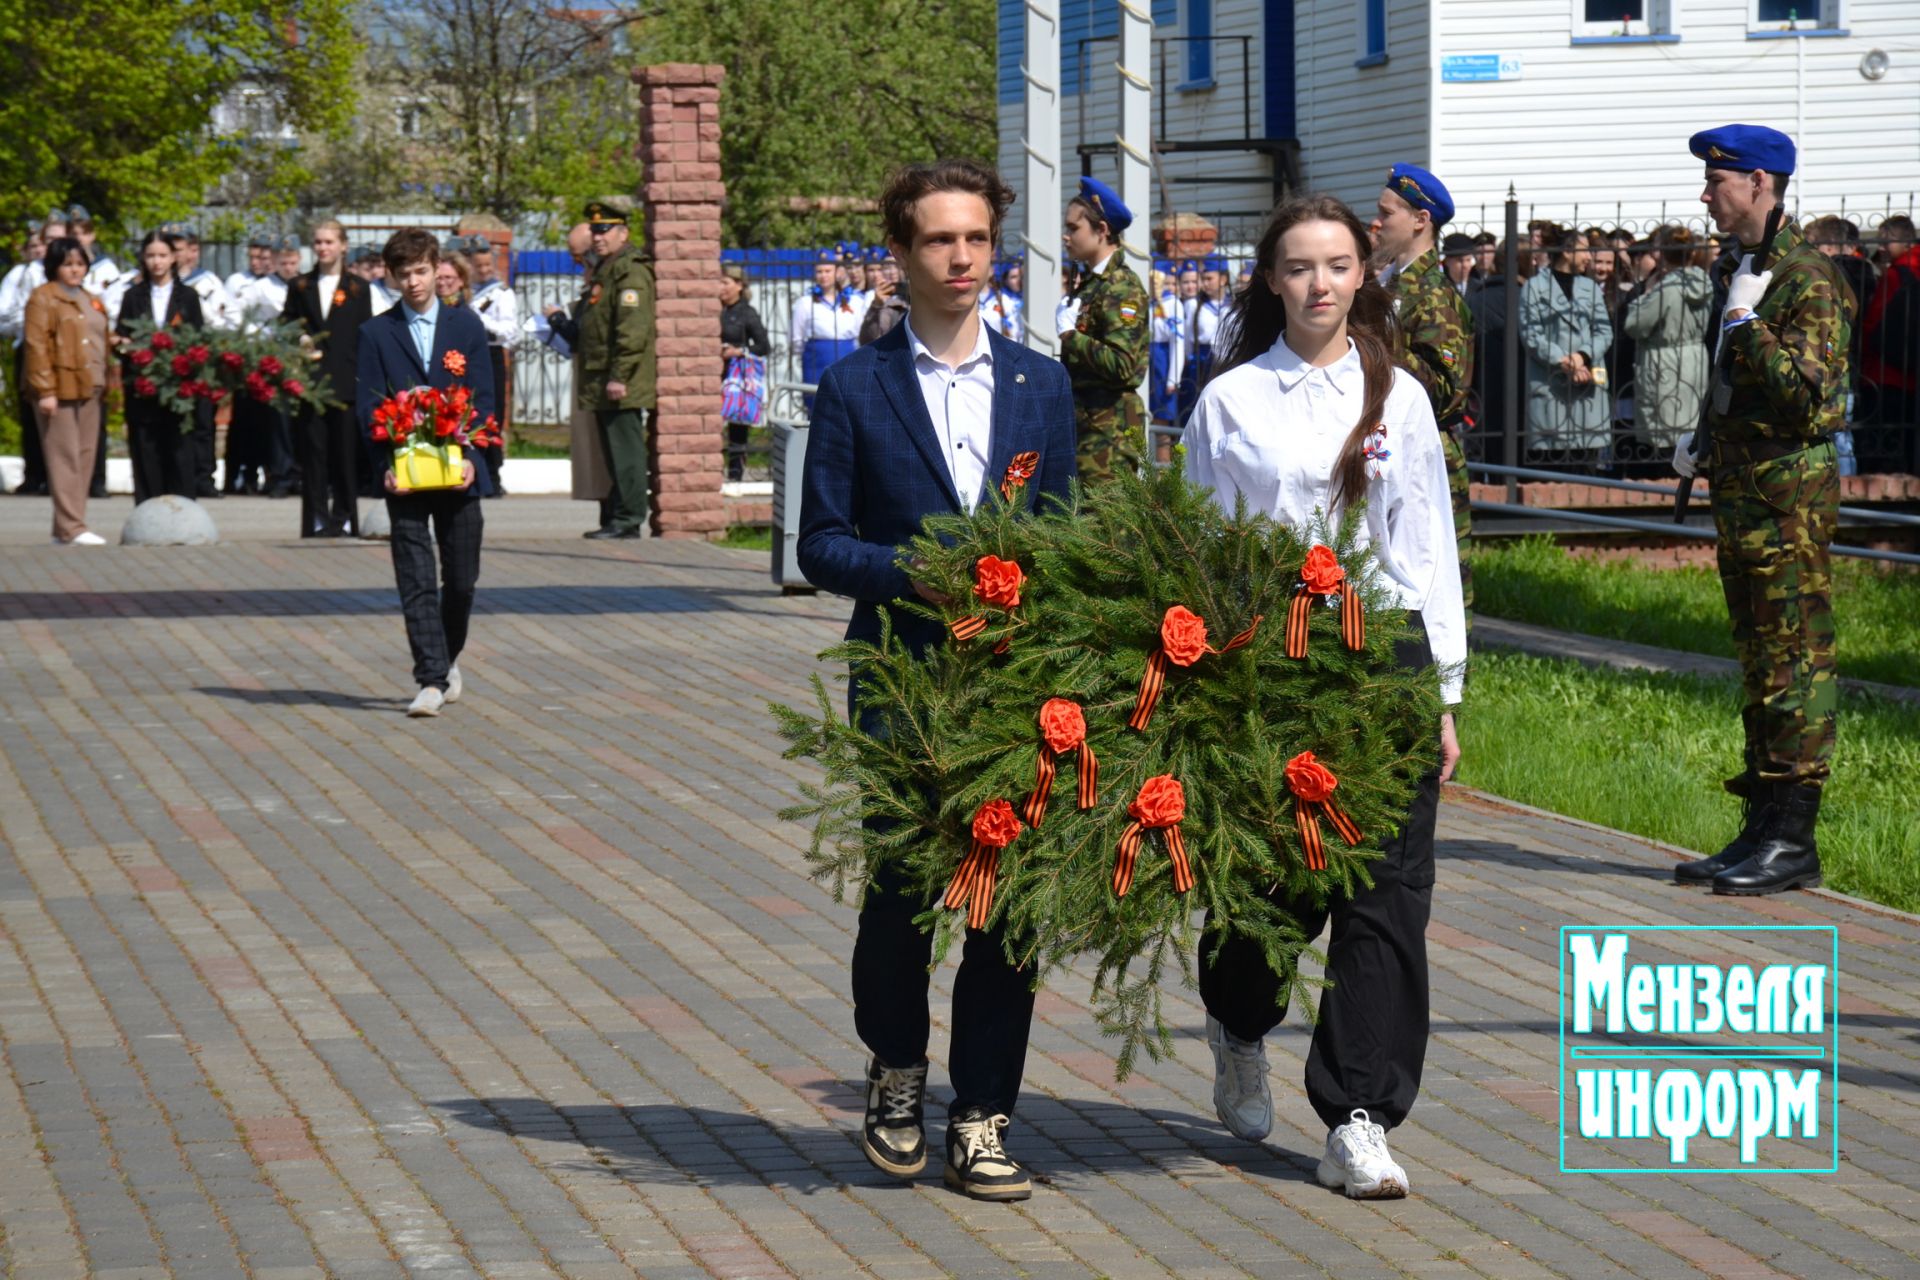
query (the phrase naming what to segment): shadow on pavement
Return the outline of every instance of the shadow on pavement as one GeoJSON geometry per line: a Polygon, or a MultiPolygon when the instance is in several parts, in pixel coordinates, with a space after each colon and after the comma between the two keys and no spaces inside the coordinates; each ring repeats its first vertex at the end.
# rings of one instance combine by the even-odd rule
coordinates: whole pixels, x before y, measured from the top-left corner
{"type": "MultiPolygon", "coordinates": [[[[803,1125],[719,1109],[666,1104],[559,1106],[528,1097],[441,1100],[430,1105],[460,1123],[521,1138],[578,1144],[588,1157],[560,1166],[644,1183],[683,1182],[706,1186],[778,1186],[810,1192],[848,1187],[897,1187],[907,1185],[870,1166],[857,1146],[861,1099],[853,1082],[821,1081],[801,1092],[829,1091],[843,1109],[844,1125],[803,1125]]],[[[1233,1138],[1208,1117],[1156,1110],[1137,1110],[1100,1102],[1038,1098],[1022,1104],[1008,1146],[1039,1184],[1070,1183],[1082,1175],[1176,1176],[1225,1168],[1282,1181],[1311,1182],[1318,1155],[1249,1144],[1233,1138]]],[[[925,1118],[929,1163],[916,1182],[941,1180],[946,1092],[932,1089],[925,1118]]]]}
{"type": "MultiPolygon", "coordinates": [[[[135,618],[279,617],[320,617],[357,614],[400,614],[397,593],[391,587],[376,590],[318,588],[245,591],[207,590],[100,592],[17,592],[0,596],[0,621],[135,618]]],[[[751,608],[757,597],[777,597],[778,589],[769,585],[748,589],[732,587],[579,584],[556,584],[533,587],[480,587],[474,612],[481,614],[537,616],[704,613],[745,613],[792,619],[804,617],[792,610],[751,608]]]]}
{"type": "Polygon", "coordinates": [[[408,702],[407,698],[394,696],[354,695],[325,690],[285,689],[267,689],[259,690],[231,687],[202,686],[194,688],[192,692],[212,697],[239,701],[254,705],[314,705],[340,709],[364,710],[369,709],[389,710],[403,707],[408,702]]]}
{"type": "Polygon", "coordinates": [[[1613,875],[1672,883],[1673,877],[1671,864],[1657,865],[1618,861],[1524,848],[1506,842],[1494,841],[1452,840],[1442,838],[1436,844],[1436,860],[1442,863],[1449,861],[1472,861],[1532,869],[1562,871],[1591,875],[1613,875]]]}

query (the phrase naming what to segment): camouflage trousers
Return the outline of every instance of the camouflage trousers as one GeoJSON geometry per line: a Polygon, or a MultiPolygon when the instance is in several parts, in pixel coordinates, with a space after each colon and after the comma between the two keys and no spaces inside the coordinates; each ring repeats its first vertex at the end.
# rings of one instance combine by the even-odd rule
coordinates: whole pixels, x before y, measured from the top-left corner
{"type": "Polygon", "coordinates": [[[1828,775],[1835,741],[1838,696],[1829,550],[1837,522],[1839,483],[1836,450],[1830,442],[1764,462],[1716,464],[1711,478],[1711,504],[1718,536],[1718,564],[1742,675],[1746,768],[1763,780],[1821,785],[1828,775]]]}
{"type": "Polygon", "coordinates": [[[1083,484],[1092,484],[1110,478],[1119,470],[1137,472],[1141,464],[1147,420],[1146,410],[1138,394],[1128,391],[1111,404],[1092,408],[1076,407],[1077,455],[1077,474],[1083,484]]]}

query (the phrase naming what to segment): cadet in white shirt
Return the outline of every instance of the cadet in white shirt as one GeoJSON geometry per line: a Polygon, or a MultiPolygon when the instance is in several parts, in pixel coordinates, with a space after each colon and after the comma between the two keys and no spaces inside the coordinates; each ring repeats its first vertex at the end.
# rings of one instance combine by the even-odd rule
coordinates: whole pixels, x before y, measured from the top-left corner
{"type": "Polygon", "coordinates": [[[1023,341],[1023,301],[1021,293],[1022,265],[1017,259],[1005,263],[1000,267],[994,284],[982,293],[980,306],[983,317],[1002,336],[1016,343],[1023,341]]]}
{"type": "MultiPolygon", "coordinates": [[[[1323,517],[1337,526],[1353,502],[1366,502],[1358,540],[1422,632],[1396,658],[1414,669],[1438,662],[1442,702],[1458,702],[1466,636],[1446,466],[1433,410],[1421,385],[1393,364],[1391,301],[1366,272],[1369,232],[1349,208],[1332,198],[1310,197],[1281,204],[1258,245],[1255,278],[1239,303],[1236,345],[1201,394],[1185,433],[1187,474],[1230,512],[1243,496],[1248,506],[1306,534],[1323,517]]],[[[1453,770],[1459,751],[1450,712],[1437,727],[1442,765],[1423,779],[1403,824],[1372,868],[1373,885],[1327,903],[1284,903],[1309,938],[1333,917],[1326,973],[1332,984],[1322,999],[1305,1072],[1305,1094],[1330,1131],[1317,1178],[1355,1198],[1402,1198],[1410,1183],[1387,1147],[1386,1131],[1402,1123],[1417,1097],[1428,1036],[1429,1000],[1425,939],[1434,879],[1433,840],[1440,784],[1453,770]]],[[[1273,1127],[1263,1036],[1286,1014],[1286,990],[1255,941],[1209,934],[1197,949],[1215,1071],[1215,1108],[1231,1132],[1257,1142],[1273,1127]]]]}
{"type": "Polygon", "coordinates": [[[1150,339],[1150,413],[1156,423],[1171,425],[1178,419],[1178,392],[1186,362],[1184,311],[1166,261],[1158,261],[1150,273],[1149,292],[1152,302],[1152,329],[1150,339]]]}
{"type": "Polygon", "coordinates": [[[509,350],[519,333],[518,300],[511,288],[500,277],[496,247],[486,234],[472,234],[462,243],[455,240],[454,247],[464,251],[471,266],[472,294],[469,306],[479,317],[488,335],[489,352],[493,370],[500,443],[488,447],[485,453],[494,486],[482,496],[490,498],[504,496],[505,439],[510,423],[511,399],[509,373],[509,350]]]}
{"type": "Polygon", "coordinates": [[[239,326],[250,332],[256,332],[262,324],[275,321],[284,302],[285,283],[273,273],[274,236],[258,232],[248,239],[248,268],[233,273],[223,282],[239,326]]]}
{"type": "Polygon", "coordinates": [[[197,227],[190,225],[175,225],[168,234],[178,256],[180,280],[199,295],[206,325],[210,328],[231,330],[239,328],[241,320],[239,309],[219,277],[201,264],[201,242],[197,227]]]}
{"type": "MultiPolygon", "coordinates": [[[[245,395],[235,398],[226,439],[223,490],[230,494],[265,493],[275,472],[273,463],[276,434],[280,431],[280,415],[276,410],[245,395]]],[[[248,269],[232,273],[223,284],[231,304],[233,322],[248,332],[258,332],[276,323],[285,300],[286,284],[273,270],[276,239],[268,233],[256,233],[248,239],[248,269]]]]}
{"type": "MultiPolygon", "coordinates": [[[[801,361],[802,381],[816,386],[828,366],[856,350],[858,331],[865,310],[855,310],[852,289],[839,284],[838,254],[832,249],[822,249],[815,255],[815,284],[794,303],[789,332],[792,354],[801,361]]],[[[806,408],[811,412],[813,397],[805,397],[806,408]]]]}
{"type": "Polygon", "coordinates": [[[15,392],[17,421],[27,426],[21,433],[23,475],[18,494],[43,494],[47,492],[46,474],[39,432],[31,425],[35,423],[35,399],[30,393],[25,375],[24,322],[26,303],[33,291],[46,282],[43,262],[47,241],[67,235],[65,215],[56,210],[44,222],[30,223],[26,260],[15,265],[0,282],[0,333],[11,345],[8,382],[15,392]]]}

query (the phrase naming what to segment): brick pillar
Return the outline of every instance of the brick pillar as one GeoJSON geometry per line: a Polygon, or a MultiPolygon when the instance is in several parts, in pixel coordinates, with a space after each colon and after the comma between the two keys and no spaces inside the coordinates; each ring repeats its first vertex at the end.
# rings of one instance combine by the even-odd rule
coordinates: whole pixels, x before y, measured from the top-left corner
{"type": "Polygon", "coordinates": [[[645,234],[653,255],[658,292],[658,409],[653,438],[657,499],[653,509],[654,533],[667,537],[712,537],[725,530],[722,495],[724,430],[720,414],[722,369],[717,284],[724,185],[721,176],[719,97],[724,68],[718,65],[667,64],[636,68],[632,75],[639,88],[645,234]]]}

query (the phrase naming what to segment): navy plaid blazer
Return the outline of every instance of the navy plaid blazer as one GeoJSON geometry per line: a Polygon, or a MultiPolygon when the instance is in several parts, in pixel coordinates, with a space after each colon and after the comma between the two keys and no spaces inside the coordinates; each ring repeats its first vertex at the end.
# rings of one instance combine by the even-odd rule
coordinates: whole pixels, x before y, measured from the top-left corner
{"type": "MultiPolygon", "coordinates": [[[[918,383],[905,323],[829,367],[821,379],[808,434],[797,557],[802,572],[814,586],[856,599],[846,638],[876,640],[881,632],[880,609],[890,611],[894,633],[920,650],[940,637],[937,625],[893,607],[895,601],[914,596],[909,576],[897,558],[928,514],[964,512],[918,383]]],[[[1023,495],[1030,509],[1050,494],[1066,499],[1075,474],[1076,434],[1069,380],[1063,365],[988,330],[994,385],[989,457],[982,490],[999,485],[1013,456],[1030,450],[1039,454],[1039,464],[1023,495]]]]}

